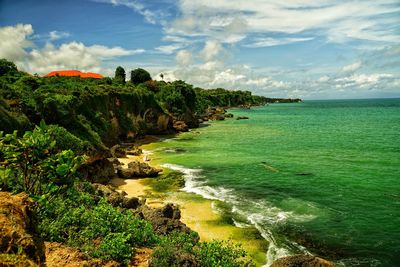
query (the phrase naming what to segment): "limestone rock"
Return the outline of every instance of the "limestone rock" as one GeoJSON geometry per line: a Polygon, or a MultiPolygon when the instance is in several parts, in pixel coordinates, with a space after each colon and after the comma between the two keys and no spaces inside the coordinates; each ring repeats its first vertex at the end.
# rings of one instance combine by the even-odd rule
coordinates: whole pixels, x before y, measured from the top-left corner
{"type": "Polygon", "coordinates": [[[126,157],[126,153],[125,149],[121,146],[117,144],[110,148],[110,152],[113,158],[122,158],[126,157]]]}
{"type": "Polygon", "coordinates": [[[173,126],[174,129],[179,132],[187,132],[189,129],[188,125],[183,121],[174,121],[173,126]]]}
{"type": "Polygon", "coordinates": [[[128,164],[128,168],[119,168],[117,174],[122,178],[128,179],[133,178],[155,177],[163,170],[161,170],[157,169],[150,166],[149,164],[137,161],[133,161],[128,164]]]}
{"type": "Polygon", "coordinates": [[[96,183],[92,185],[94,189],[99,196],[105,197],[110,204],[116,207],[118,206],[123,208],[130,209],[136,209],[145,204],[145,200],[140,200],[139,198],[135,197],[126,197],[126,193],[122,192],[121,193],[115,190],[112,186],[108,185],[96,184],[96,183]]]}
{"type": "Polygon", "coordinates": [[[99,159],[95,159],[88,162],[84,164],[79,168],[79,172],[82,174],[85,179],[91,182],[96,183],[100,183],[104,184],[109,182],[111,179],[115,177],[115,170],[112,162],[111,162],[106,158],[101,158],[99,159]]]}
{"type": "Polygon", "coordinates": [[[45,242],[46,254],[46,267],[57,267],[61,266],[68,267],[84,267],[88,266],[97,267],[105,266],[106,267],[114,267],[121,266],[117,262],[113,261],[106,262],[102,260],[89,258],[88,256],[81,252],[76,248],[69,247],[59,243],[53,242],[45,242]]]}
{"type": "MultiPolygon", "coordinates": [[[[0,192],[0,253],[12,254],[16,254],[22,249],[22,254],[26,256],[27,260],[31,260],[37,264],[43,264],[45,255],[44,252],[44,244],[39,237],[35,227],[37,225],[32,210],[34,204],[24,192],[16,195],[6,192],[0,192]]],[[[1,267],[4,262],[0,262],[1,267]]]]}
{"type": "Polygon", "coordinates": [[[179,208],[173,204],[170,203],[160,208],[153,208],[146,206],[142,206],[142,208],[139,215],[143,218],[151,223],[155,232],[161,235],[166,235],[175,231],[186,233],[190,233],[192,231],[185,224],[180,221],[181,214],[179,208]]]}
{"type": "Polygon", "coordinates": [[[222,114],[215,114],[213,115],[212,115],[211,119],[214,120],[219,120],[217,121],[225,120],[225,116],[222,114]]]}

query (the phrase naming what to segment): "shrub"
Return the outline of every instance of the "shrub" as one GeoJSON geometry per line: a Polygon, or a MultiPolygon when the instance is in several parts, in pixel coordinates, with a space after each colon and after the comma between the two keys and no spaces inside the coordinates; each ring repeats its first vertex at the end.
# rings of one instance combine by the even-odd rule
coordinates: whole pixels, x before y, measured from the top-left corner
{"type": "Polygon", "coordinates": [[[80,156],[76,156],[71,150],[64,150],[58,153],[55,149],[56,143],[46,131],[46,127],[43,122],[40,127],[38,126],[32,131],[27,131],[22,138],[17,138],[17,131],[12,134],[0,135],[0,143],[1,153],[0,158],[5,159],[0,167],[1,179],[1,183],[3,187],[7,187],[14,191],[24,191],[30,194],[38,196],[50,194],[55,194],[70,186],[75,178],[74,175],[84,158],[80,156]]]}
{"type": "Polygon", "coordinates": [[[219,241],[215,240],[210,242],[204,242],[200,243],[195,251],[196,259],[201,267],[212,267],[219,266],[230,267],[251,266],[255,266],[253,262],[246,258],[246,252],[242,249],[240,245],[234,245],[227,241],[219,241]]]}
{"type": "Polygon", "coordinates": [[[197,266],[196,260],[193,254],[193,249],[196,244],[198,240],[198,234],[194,232],[189,234],[173,233],[168,236],[161,239],[159,246],[156,247],[153,252],[150,264],[151,267],[177,266],[197,266]]]}
{"type": "Polygon", "coordinates": [[[99,257],[105,260],[112,259],[122,263],[127,263],[131,258],[134,252],[134,248],[140,246],[148,246],[158,242],[158,237],[155,235],[151,226],[148,222],[134,216],[129,210],[122,212],[110,204],[104,199],[99,199],[96,195],[92,195],[91,186],[84,183],[79,183],[73,188],[69,189],[66,195],[57,198],[50,202],[46,201],[41,201],[37,211],[40,221],[39,226],[39,230],[43,238],[46,240],[66,243],[71,246],[78,247],[89,255],[95,257],[99,257]]]}

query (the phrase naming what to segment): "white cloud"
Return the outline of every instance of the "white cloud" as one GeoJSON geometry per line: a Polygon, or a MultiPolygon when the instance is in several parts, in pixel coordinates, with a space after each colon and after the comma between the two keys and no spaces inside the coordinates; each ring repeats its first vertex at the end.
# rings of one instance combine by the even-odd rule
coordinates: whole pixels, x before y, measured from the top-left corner
{"type": "Polygon", "coordinates": [[[15,26],[8,26],[0,28],[0,58],[5,58],[14,61],[21,61],[26,57],[27,53],[25,49],[30,47],[34,44],[29,40],[28,41],[28,36],[32,35],[34,31],[33,30],[32,25],[28,24],[18,24],[15,26]]]}
{"type": "Polygon", "coordinates": [[[181,50],[177,53],[176,57],[176,61],[179,65],[184,66],[189,64],[191,60],[192,56],[191,52],[190,52],[186,50],[181,50]]]}
{"type": "Polygon", "coordinates": [[[201,55],[205,61],[209,61],[217,57],[222,50],[222,47],[220,43],[216,41],[210,40],[206,42],[204,47],[200,54],[202,54],[201,55]]]}
{"type": "Polygon", "coordinates": [[[253,43],[250,43],[244,46],[253,48],[264,47],[268,47],[273,46],[282,45],[299,42],[309,41],[314,39],[313,37],[303,38],[272,38],[266,37],[268,38],[259,38],[255,39],[253,43]]]}
{"type": "MultiPolygon", "coordinates": [[[[109,47],[101,45],[97,45],[87,46],[80,42],[74,42],[64,43],[57,47],[50,42],[41,48],[36,47],[29,41],[29,37],[33,34],[33,29],[31,24],[19,24],[15,26],[9,26],[0,28],[0,38],[2,41],[0,44],[0,58],[5,58],[16,63],[19,68],[32,73],[44,74],[51,71],[63,69],[78,69],[86,71],[101,71],[102,60],[108,60],[123,56],[133,55],[144,52],[144,49],[129,50],[119,47],[109,47]]],[[[53,36],[58,35],[53,32],[53,36]]]]}
{"type": "Polygon", "coordinates": [[[384,73],[382,74],[377,73],[373,74],[353,74],[353,75],[342,78],[338,78],[335,80],[336,84],[336,87],[344,87],[344,88],[356,86],[363,87],[370,87],[375,85],[382,80],[389,79],[391,79],[395,76],[392,74],[388,74],[384,73]]]}
{"type": "Polygon", "coordinates": [[[222,35],[221,41],[225,38],[226,33],[239,32],[243,35],[251,33],[266,34],[273,32],[288,34],[300,33],[313,30],[322,36],[326,36],[330,42],[342,42],[347,40],[358,39],[400,43],[400,38],[393,26],[398,24],[398,16],[393,14],[400,11],[397,0],[373,1],[357,1],[353,0],[345,1],[322,1],[318,0],[298,1],[272,1],[256,0],[252,1],[242,0],[206,0],[202,1],[182,0],[177,3],[181,14],[170,26],[169,32],[177,32],[181,34],[207,36],[217,40],[222,35]]]}
{"type": "Polygon", "coordinates": [[[171,45],[160,46],[156,48],[155,49],[155,50],[163,54],[167,54],[168,55],[172,54],[177,50],[183,47],[182,46],[181,44],[173,44],[171,45]]]}
{"type": "Polygon", "coordinates": [[[125,6],[133,10],[138,13],[144,17],[145,21],[151,24],[156,24],[158,20],[158,18],[160,18],[162,14],[160,12],[156,12],[149,10],[151,9],[146,8],[145,4],[141,2],[138,0],[92,0],[92,1],[111,4],[115,6],[125,6]]]}
{"type": "Polygon", "coordinates": [[[362,66],[362,62],[361,61],[357,61],[359,62],[356,62],[352,64],[347,65],[342,68],[342,72],[353,72],[357,70],[362,66]]]}
{"type": "Polygon", "coordinates": [[[50,41],[53,41],[58,40],[64,38],[66,38],[70,36],[70,33],[66,32],[58,31],[52,31],[49,33],[49,37],[50,41]]]}

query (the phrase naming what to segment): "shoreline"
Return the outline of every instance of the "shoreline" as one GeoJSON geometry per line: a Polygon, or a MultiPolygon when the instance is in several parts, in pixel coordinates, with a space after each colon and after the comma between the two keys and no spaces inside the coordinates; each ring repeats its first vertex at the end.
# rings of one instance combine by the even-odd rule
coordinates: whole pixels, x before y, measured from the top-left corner
{"type": "MultiPolygon", "coordinates": [[[[168,203],[172,203],[177,205],[181,211],[181,221],[191,229],[199,234],[201,241],[222,240],[229,240],[235,243],[241,244],[248,254],[251,259],[255,262],[256,266],[264,266],[267,262],[267,252],[269,244],[261,235],[255,227],[250,227],[242,228],[237,226],[228,218],[214,207],[221,201],[208,199],[198,194],[191,192],[186,192],[178,188],[164,192],[158,192],[153,189],[149,183],[153,178],[126,179],[120,178],[114,178],[109,182],[119,191],[125,191],[129,197],[138,197],[146,199],[146,204],[151,207],[160,207],[168,203]]],[[[134,143],[145,152],[138,156],[131,156],[129,155],[125,158],[118,158],[119,161],[125,165],[134,160],[144,162],[152,166],[163,170],[161,174],[167,174],[174,170],[162,166],[157,161],[161,159],[152,157],[151,144],[165,140],[156,136],[147,136],[143,139],[134,143]]],[[[171,136],[166,138],[173,138],[171,136]]]]}

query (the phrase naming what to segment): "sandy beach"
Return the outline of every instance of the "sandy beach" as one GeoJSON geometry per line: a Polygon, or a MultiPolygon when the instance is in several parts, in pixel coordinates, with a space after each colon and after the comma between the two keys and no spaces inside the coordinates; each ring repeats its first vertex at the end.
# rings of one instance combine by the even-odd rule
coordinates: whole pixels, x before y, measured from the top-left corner
{"type": "MultiPolygon", "coordinates": [[[[119,191],[125,191],[129,197],[135,197],[146,198],[146,204],[155,207],[159,207],[167,203],[173,203],[179,206],[181,213],[181,221],[199,234],[201,241],[222,240],[230,240],[233,242],[241,244],[258,266],[263,266],[266,262],[266,252],[268,248],[268,242],[260,236],[257,230],[253,228],[240,228],[225,220],[223,217],[213,206],[217,204],[214,200],[209,200],[198,195],[177,190],[175,191],[163,193],[156,192],[147,184],[148,180],[153,178],[130,179],[114,178],[111,182],[112,185],[116,186],[119,191]]],[[[117,158],[124,166],[133,161],[139,161],[148,163],[152,166],[163,169],[154,161],[152,161],[152,154],[145,153],[139,156],[135,156],[129,155],[125,158],[117,158]]],[[[154,138],[147,138],[147,144],[157,140],[154,138]]]]}

